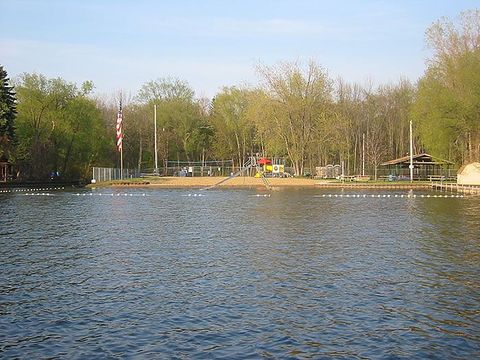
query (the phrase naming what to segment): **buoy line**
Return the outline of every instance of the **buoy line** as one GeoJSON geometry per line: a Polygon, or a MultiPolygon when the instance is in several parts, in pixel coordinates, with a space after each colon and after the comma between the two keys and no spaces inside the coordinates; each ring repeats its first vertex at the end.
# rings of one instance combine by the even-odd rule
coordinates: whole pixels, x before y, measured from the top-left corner
{"type": "Polygon", "coordinates": [[[200,193],[188,193],[190,194],[186,194],[180,195],[183,197],[204,197],[207,195],[200,193]]]}
{"type": "Polygon", "coordinates": [[[421,194],[323,194],[321,195],[314,195],[314,197],[321,198],[462,198],[466,196],[459,194],[453,195],[421,194]]]}
{"type": "Polygon", "coordinates": [[[78,196],[95,196],[114,197],[122,197],[120,196],[127,197],[142,197],[149,196],[145,194],[147,193],[102,193],[85,192],[81,193],[76,193],[73,195],[78,196]]]}
{"type": "MultiPolygon", "coordinates": [[[[115,193],[117,194],[111,193],[93,193],[83,192],[85,193],[80,193],[66,194],[68,195],[80,197],[81,196],[85,197],[86,196],[90,196],[90,197],[94,196],[115,197],[142,197],[149,196],[144,193],[136,194],[138,193],[115,193]]],[[[21,193],[17,195],[30,196],[55,196],[55,194],[54,193],[44,192],[24,192],[26,193],[21,193]]]]}
{"type": "Polygon", "coordinates": [[[8,189],[0,190],[0,193],[28,193],[42,191],[46,191],[63,190],[66,188],[64,187],[47,187],[45,188],[20,188],[8,189]]]}

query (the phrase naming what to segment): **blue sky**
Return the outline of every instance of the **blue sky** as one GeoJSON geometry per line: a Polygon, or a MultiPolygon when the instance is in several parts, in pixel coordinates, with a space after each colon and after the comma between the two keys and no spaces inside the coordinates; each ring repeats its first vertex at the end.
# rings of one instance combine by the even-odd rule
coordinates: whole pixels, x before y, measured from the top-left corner
{"type": "Polygon", "coordinates": [[[368,81],[378,84],[396,81],[403,76],[415,81],[423,74],[429,51],[424,44],[424,33],[429,25],[443,16],[455,18],[461,11],[478,7],[478,1],[456,0],[419,1],[289,0],[192,0],[136,1],[108,0],[0,0],[0,62],[12,78],[23,72],[38,72],[50,77],[59,77],[78,83],[88,79],[94,82],[97,94],[110,94],[122,90],[135,94],[144,82],[161,77],[176,77],[188,81],[198,96],[213,97],[223,86],[242,85],[254,85],[259,81],[254,67],[260,63],[272,66],[280,61],[307,61],[312,59],[327,69],[332,78],[340,76],[349,81],[364,84],[368,81]]]}

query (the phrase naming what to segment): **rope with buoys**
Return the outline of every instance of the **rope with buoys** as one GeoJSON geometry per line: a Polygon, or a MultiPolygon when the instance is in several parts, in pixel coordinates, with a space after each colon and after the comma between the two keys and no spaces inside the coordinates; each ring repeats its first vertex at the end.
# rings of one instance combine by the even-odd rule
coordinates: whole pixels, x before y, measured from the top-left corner
{"type": "Polygon", "coordinates": [[[319,198],[462,198],[466,196],[459,194],[446,195],[428,194],[323,194],[321,195],[314,195],[314,197],[319,198]]]}
{"type": "Polygon", "coordinates": [[[18,188],[6,189],[0,190],[0,193],[26,193],[42,191],[50,191],[61,190],[65,190],[65,187],[43,187],[41,188],[18,188]]]}

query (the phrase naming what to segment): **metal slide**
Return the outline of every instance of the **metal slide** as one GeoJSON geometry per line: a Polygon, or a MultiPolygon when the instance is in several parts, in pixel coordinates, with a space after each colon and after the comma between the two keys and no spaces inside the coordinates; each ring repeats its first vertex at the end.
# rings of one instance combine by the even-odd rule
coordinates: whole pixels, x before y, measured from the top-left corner
{"type": "Polygon", "coordinates": [[[240,175],[246,171],[254,167],[256,167],[257,172],[262,174],[261,175],[261,177],[262,181],[268,190],[271,190],[271,186],[266,177],[261,172],[261,168],[260,167],[257,163],[255,157],[250,157],[241,169],[227,178],[223,179],[217,183],[208,187],[203,189],[204,190],[209,190],[216,187],[225,182],[240,175]]]}

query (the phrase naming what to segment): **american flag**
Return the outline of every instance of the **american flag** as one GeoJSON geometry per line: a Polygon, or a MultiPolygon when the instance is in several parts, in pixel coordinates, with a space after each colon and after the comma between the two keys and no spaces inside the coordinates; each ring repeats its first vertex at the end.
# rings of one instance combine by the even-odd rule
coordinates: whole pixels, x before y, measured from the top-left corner
{"type": "Polygon", "coordinates": [[[123,139],[123,132],[122,123],[123,119],[122,110],[121,104],[119,110],[117,117],[116,128],[116,143],[117,149],[120,153],[122,151],[123,139]]]}

